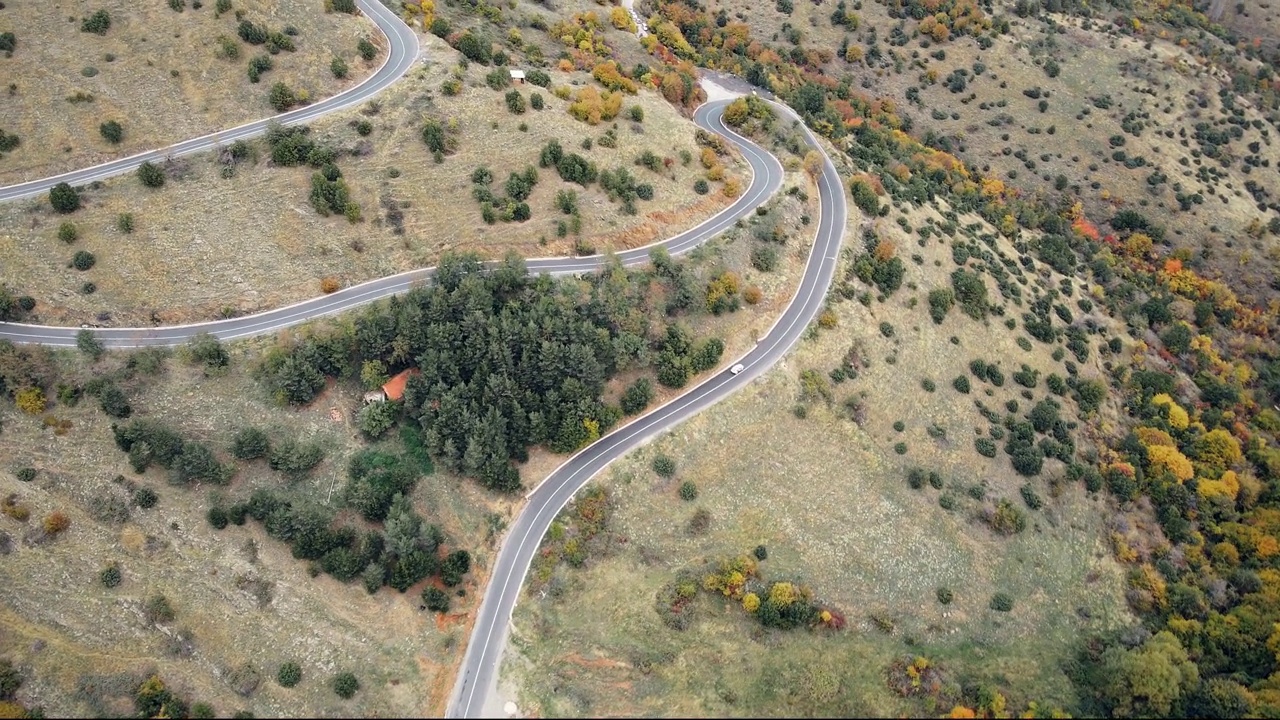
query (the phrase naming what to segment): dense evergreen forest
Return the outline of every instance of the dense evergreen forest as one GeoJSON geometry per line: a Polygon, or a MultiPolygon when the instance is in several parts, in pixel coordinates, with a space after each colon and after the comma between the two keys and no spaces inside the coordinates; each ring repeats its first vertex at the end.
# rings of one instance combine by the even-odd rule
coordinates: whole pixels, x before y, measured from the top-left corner
{"type": "MultiPolygon", "coordinates": [[[[545,276],[529,277],[520,258],[510,257],[488,272],[474,255],[442,258],[433,284],[373,306],[334,329],[272,351],[257,372],[270,391],[284,403],[306,404],[324,387],[326,378],[357,379],[373,389],[404,368],[420,370],[409,378],[403,401],[366,406],[359,419],[363,430],[376,438],[400,418],[422,426],[424,449],[447,470],[478,478],[485,487],[509,492],[521,487],[516,462],[526,460],[529,447],[540,446],[564,454],[596,440],[623,417],[623,408],[602,402],[605,382],[621,371],[656,365],[660,382],[675,387],[718,363],[724,345],[716,338],[697,343],[688,329],[672,319],[684,313],[705,311],[692,269],[657,250],[651,270],[628,272],[617,265],[583,278],[557,281],[545,276]],[[654,296],[668,299],[662,308],[654,308],[654,296]]],[[[653,397],[652,383],[641,378],[628,390],[624,407],[638,413],[653,397]]]]}

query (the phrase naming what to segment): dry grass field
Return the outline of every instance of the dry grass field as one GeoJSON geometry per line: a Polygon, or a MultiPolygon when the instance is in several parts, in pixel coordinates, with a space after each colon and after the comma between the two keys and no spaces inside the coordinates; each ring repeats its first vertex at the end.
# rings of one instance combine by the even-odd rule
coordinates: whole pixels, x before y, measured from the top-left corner
{"type": "MultiPolygon", "coordinates": [[[[112,440],[110,421],[90,399],[75,407],[57,406],[50,413],[72,425],[59,436],[40,420],[9,410],[3,418],[5,441],[0,449],[0,494],[14,493],[33,512],[29,523],[0,518],[0,528],[13,540],[1,593],[0,654],[28,670],[23,690],[28,706],[42,705],[50,715],[130,714],[138,674],[151,668],[189,701],[209,702],[224,716],[243,708],[262,715],[342,716],[439,714],[443,710],[468,613],[488,555],[485,513],[508,511],[506,506],[458,479],[437,474],[421,480],[412,498],[425,519],[443,526],[452,545],[474,549],[477,568],[464,587],[471,592],[443,619],[418,611],[418,598],[386,589],[369,596],[358,581],[345,586],[326,575],[309,578],[306,565],[253,521],[216,532],[204,518],[213,497],[207,490],[167,486],[162,470],[136,476],[112,440]],[[91,514],[95,498],[128,495],[112,478],[117,475],[157,491],[161,499],[154,509],[132,508],[126,523],[96,521],[91,514]],[[54,509],[68,513],[72,527],[50,543],[31,545],[22,540],[54,509]],[[262,675],[261,685],[249,698],[238,695],[226,679],[229,671],[249,661],[262,675]],[[154,626],[144,618],[143,603],[156,592],[168,596],[177,616],[173,622],[154,626]],[[357,674],[363,689],[350,701],[339,700],[328,684],[333,675],[347,669],[357,674]],[[286,660],[300,663],[304,681],[292,690],[276,685],[276,668],[286,660]],[[123,583],[109,590],[99,582],[99,573],[113,561],[121,566],[123,583]],[[195,637],[190,656],[174,655],[175,640],[185,630],[195,637]],[[26,466],[38,469],[35,481],[19,483],[14,472],[26,466]],[[92,683],[99,688],[94,700],[80,690],[92,683]]],[[[259,349],[239,345],[229,375],[211,379],[174,358],[163,375],[140,382],[130,392],[135,414],[161,420],[225,453],[234,430],[249,422],[288,436],[322,441],[329,455],[311,476],[288,489],[291,498],[332,505],[331,492],[345,480],[346,457],[363,445],[351,419],[360,397],[352,390],[333,388],[305,410],[281,409],[269,401],[248,374],[259,349]]],[[[242,464],[231,485],[215,492],[241,498],[257,487],[285,488],[279,476],[260,462],[242,464]]],[[[70,376],[88,376],[78,357],[63,356],[70,376]]]]}
{"type": "MultiPolygon", "coordinates": [[[[946,237],[917,242],[896,221],[918,228],[942,219],[937,207],[892,214],[873,225],[908,261],[904,287],[885,300],[835,302],[833,327],[813,331],[789,358],[744,391],[618,462],[598,480],[613,496],[612,542],[581,571],[560,566],[517,606],[506,678],[524,711],[538,716],[623,715],[899,716],[947,711],[894,695],[884,681],[887,665],[905,655],[924,655],[941,664],[948,679],[1000,689],[1014,706],[1071,707],[1076,697],[1062,665],[1085,634],[1130,623],[1121,588],[1123,575],[1106,546],[1108,505],[1075,483],[1063,483],[1063,466],[1052,460],[1031,484],[1045,504],[1030,511],[1019,496],[1022,484],[1003,452],[989,460],[975,452],[974,439],[989,434],[974,402],[1002,411],[1005,402],[1046,398],[1045,377],[1064,368],[1043,343],[1025,344],[996,317],[977,322],[953,309],[940,325],[930,319],[926,293],[947,284],[954,265],[946,237]],[[722,556],[747,553],[761,543],[769,550],[761,570],[766,580],[797,579],[848,617],[844,632],[764,631],[734,603],[700,593],[691,627],[683,632],[666,627],[654,608],[655,594],[681,570],[722,556]],[[998,363],[1007,375],[1025,364],[1041,372],[1035,391],[1009,381],[998,387],[976,381],[967,395],[951,387],[975,357],[998,363]],[[1002,497],[1026,513],[1026,530],[1008,537],[997,535],[978,516],[1002,497]],[[828,383],[828,374],[853,347],[864,360],[857,379],[828,383]],[[912,466],[938,472],[940,488],[910,489],[905,477],[912,466]],[[677,460],[676,477],[663,480],[649,466],[659,452],[677,460]],[[804,399],[805,372],[816,371],[829,398],[804,399]],[[687,525],[697,510],[710,512],[710,530],[691,536],[687,525]],[[997,591],[1015,598],[1013,612],[998,613],[987,606],[997,591]],[[686,503],[677,491],[685,480],[697,485],[697,500],[686,503]],[[952,589],[955,601],[943,606],[935,597],[939,587],[952,589]],[[852,419],[847,399],[861,403],[861,421],[852,419]]],[[[977,216],[959,216],[960,240],[993,233],[977,216]]],[[[1023,291],[1061,279],[1037,264],[1023,291]]],[[[1082,378],[1097,377],[1102,370],[1098,352],[1077,369],[1082,378]]],[[[864,226],[853,220],[846,255],[857,255],[864,226]]],[[[1066,401],[1063,414],[1074,419],[1073,403],[1066,401]]]]}
{"type": "MultiPolygon", "coordinates": [[[[331,115],[313,124],[312,134],[319,142],[356,153],[337,160],[364,220],[353,224],[340,216],[322,217],[308,203],[311,167],[275,168],[262,140],[253,159],[238,166],[233,177],[224,179],[216,156],[206,154],[175,162],[163,189],[146,189],[131,173],[84,192],[85,208],[67,217],[55,214],[45,198],[0,207],[0,261],[40,303],[35,314],[46,323],[88,322],[106,312],[117,323],[149,323],[153,313],[168,323],[266,309],[317,295],[321,278],[334,276],[346,285],[434,263],[443,251],[472,250],[496,258],[511,250],[526,256],[573,255],[578,238],[557,236],[557,225],[568,218],[554,207],[559,190],[577,190],[582,227],[581,243],[601,251],[645,245],[695,225],[729,202],[715,182],[706,196],[696,195],[692,184],[704,173],[694,137],[695,126],[653,92],[628,97],[623,108],[642,107],[643,122],[622,118],[593,127],[573,119],[566,111],[567,102],[532,84],[517,87],[525,99],[539,91],[546,107],[516,115],[507,110],[503,94],[484,85],[485,68],[471,64],[459,96],[443,96],[440,85],[453,76],[457,54],[435,36],[423,37],[433,62],[420,66],[368,106],[331,115]],[[542,169],[529,201],[531,220],[487,225],[472,194],[471,173],[482,164],[492,170],[497,195],[510,174],[538,164],[540,148],[553,138],[605,169],[624,167],[655,188],[654,200],[638,202],[638,215],[625,216],[596,183],[586,189],[563,182],[553,169],[542,169]],[[419,135],[427,118],[456,126],[457,150],[437,164],[419,135]],[[95,253],[98,265],[84,274],[66,267],[69,257],[81,248],[95,253]],[[644,149],[673,161],[659,174],[633,163],[644,149]],[[62,221],[75,222],[79,238],[69,247],[55,237],[62,221]],[[116,225],[121,213],[133,215],[134,231],[125,235],[116,225]],[[362,138],[353,126],[362,120],[371,123],[372,133],[362,138]],[[402,235],[390,221],[389,208],[402,215],[402,235]],[[616,148],[598,142],[609,131],[616,137],[616,148]],[[86,279],[97,284],[92,296],[80,292],[86,279]]],[[[592,81],[585,73],[552,73],[553,85],[584,86],[592,81]]],[[[748,181],[745,163],[726,157],[728,173],[748,181]]]]}
{"type": "Polygon", "coordinates": [[[11,57],[0,56],[0,72],[9,93],[0,105],[0,129],[19,137],[22,144],[0,159],[0,184],[12,184],[107,161],[276,114],[268,101],[268,91],[276,81],[307,92],[312,100],[325,98],[359,81],[382,62],[383,54],[367,63],[357,53],[357,43],[364,37],[381,44],[381,35],[369,19],[338,13],[324,13],[321,0],[233,0],[233,11],[215,18],[216,0],[209,0],[196,10],[190,1],[177,13],[165,2],[105,1],[94,4],[61,1],[9,3],[0,13],[0,32],[13,32],[18,44],[11,57]],[[238,39],[235,12],[242,11],[244,19],[280,32],[291,26],[298,33],[290,37],[297,50],[270,55],[274,66],[256,85],[250,82],[247,71],[250,58],[265,54],[264,46],[252,46],[238,39]],[[104,35],[81,31],[81,20],[100,8],[110,13],[110,27],[104,35]],[[124,130],[122,142],[112,146],[99,132],[100,123],[116,120],[124,130]],[[350,69],[346,79],[336,79],[329,66],[334,57],[342,57],[350,69]],[[222,35],[232,40],[240,55],[234,60],[220,55],[222,35]],[[78,96],[92,96],[92,101],[71,101],[78,96]]]}

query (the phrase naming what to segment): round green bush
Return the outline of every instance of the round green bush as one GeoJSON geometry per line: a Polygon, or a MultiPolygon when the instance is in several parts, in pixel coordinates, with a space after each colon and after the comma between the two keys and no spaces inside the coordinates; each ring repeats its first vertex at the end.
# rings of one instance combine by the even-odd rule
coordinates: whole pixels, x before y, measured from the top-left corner
{"type": "Polygon", "coordinates": [[[113,563],[101,571],[100,576],[100,580],[103,585],[108,588],[116,588],[122,581],[122,574],[118,564],[113,563]]]}
{"type": "Polygon", "coordinates": [[[355,675],[349,672],[344,672],[335,676],[332,681],[332,686],[335,694],[344,699],[350,699],[359,689],[359,682],[355,675]]]}
{"type": "Polygon", "coordinates": [[[700,195],[706,195],[709,191],[709,184],[704,180],[700,179],[694,182],[694,191],[700,195]]]}
{"type": "Polygon", "coordinates": [[[52,206],[57,213],[67,214],[76,211],[80,206],[80,199],[78,194],[67,182],[61,182],[49,190],[49,198],[52,206]]]}
{"type": "Polygon", "coordinates": [[[226,512],[221,506],[214,506],[209,509],[207,513],[207,519],[211,526],[219,530],[224,529],[227,525],[229,520],[226,512]]]}
{"type": "Polygon", "coordinates": [[[759,545],[754,549],[753,553],[756,559],[762,561],[767,559],[768,555],[767,549],[765,545],[759,545]]]}
{"type": "Polygon", "coordinates": [[[233,438],[231,451],[234,457],[241,460],[251,460],[267,456],[270,450],[270,439],[264,431],[255,427],[244,427],[237,431],[233,438]]]}
{"type": "Polygon", "coordinates": [[[696,486],[692,481],[686,480],[681,485],[679,492],[681,498],[686,501],[694,501],[698,496],[699,492],[696,486]]]}
{"type": "Polygon", "coordinates": [[[111,144],[119,144],[123,139],[123,129],[120,123],[114,120],[108,120],[100,125],[100,135],[111,144]]]}
{"type": "Polygon", "coordinates": [[[908,450],[908,445],[904,442],[899,442],[894,445],[894,453],[901,455],[905,455],[908,450]]]}
{"type": "Polygon", "coordinates": [[[894,422],[892,427],[895,431],[900,432],[905,431],[905,423],[900,420],[894,422]]]}
{"type": "Polygon", "coordinates": [[[163,170],[156,165],[150,162],[145,162],[138,167],[137,174],[143,185],[150,188],[157,188],[162,187],[165,183],[165,176],[163,170]]]}
{"type": "Polygon", "coordinates": [[[70,222],[64,222],[60,224],[58,232],[58,239],[67,244],[73,243],[78,238],[78,232],[76,226],[70,222]]]}
{"type": "Polygon", "coordinates": [[[427,586],[422,593],[422,600],[427,610],[440,613],[447,612],[450,606],[450,597],[442,590],[433,586],[427,586]]]}
{"type": "Polygon", "coordinates": [[[675,460],[669,456],[664,454],[659,454],[652,460],[652,468],[655,473],[662,477],[667,478],[671,477],[675,474],[677,466],[675,460]]]}
{"type": "Polygon", "coordinates": [[[962,375],[954,378],[952,385],[955,390],[963,394],[968,394],[971,389],[971,385],[967,376],[962,375]]]}
{"type": "Polygon", "coordinates": [[[937,599],[940,604],[947,605],[951,603],[954,597],[953,593],[948,587],[939,587],[936,592],[937,599]]]}
{"type": "Polygon", "coordinates": [[[1014,601],[1012,597],[1006,593],[1002,592],[996,592],[993,596],[988,607],[996,611],[1003,612],[1008,612],[1012,610],[1014,606],[1014,601]]]}
{"type": "Polygon", "coordinates": [[[92,268],[96,263],[96,259],[93,253],[82,250],[76,252],[71,261],[71,266],[80,271],[86,271],[92,268]]]}
{"type": "Polygon", "coordinates": [[[149,509],[155,507],[158,502],[158,494],[150,488],[146,487],[141,487],[136,490],[133,497],[135,505],[143,509],[149,509]]]}
{"type": "Polygon", "coordinates": [[[924,379],[921,384],[922,388],[927,392],[933,393],[936,389],[936,384],[930,379],[924,379]]]}
{"type": "Polygon", "coordinates": [[[295,687],[301,680],[301,666],[293,661],[283,663],[279,668],[277,675],[277,681],[280,686],[287,688],[295,687]]]}

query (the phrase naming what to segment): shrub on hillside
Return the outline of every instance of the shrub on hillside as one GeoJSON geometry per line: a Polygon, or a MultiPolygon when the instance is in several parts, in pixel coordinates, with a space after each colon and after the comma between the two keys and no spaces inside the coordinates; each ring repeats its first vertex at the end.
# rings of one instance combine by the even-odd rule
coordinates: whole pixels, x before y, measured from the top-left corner
{"type": "Polygon", "coordinates": [[[691,481],[687,480],[681,484],[679,492],[681,499],[687,501],[691,501],[696,500],[699,494],[696,484],[691,481]]]}
{"type": "Polygon", "coordinates": [[[247,20],[242,20],[237,27],[237,33],[243,41],[252,45],[261,45],[266,43],[269,38],[269,33],[266,27],[261,25],[257,25],[247,20]]]}
{"type": "Polygon", "coordinates": [[[149,509],[155,507],[158,502],[158,494],[150,488],[146,487],[141,487],[134,492],[133,499],[134,504],[140,508],[145,509],[149,509]]]}
{"type": "Polygon", "coordinates": [[[191,338],[183,349],[188,363],[204,365],[206,376],[228,366],[230,362],[230,356],[226,349],[216,337],[208,333],[200,333],[191,338]]]}
{"type": "Polygon", "coordinates": [[[442,613],[447,612],[450,607],[450,597],[442,590],[433,586],[428,586],[423,591],[421,596],[426,609],[433,612],[442,613]]]}
{"type": "Polygon", "coordinates": [[[49,190],[49,199],[54,210],[59,213],[66,214],[76,211],[81,206],[80,198],[77,192],[66,182],[61,182],[49,190]]]}
{"type": "Polygon", "coordinates": [[[523,114],[526,110],[526,103],[521,93],[517,90],[513,89],[506,93],[505,99],[508,110],[514,114],[523,114]]]}
{"type": "Polygon", "coordinates": [[[360,686],[358,680],[355,675],[349,672],[344,672],[335,676],[332,681],[332,687],[335,693],[340,697],[344,699],[350,699],[358,691],[360,686]]]}
{"type": "Polygon", "coordinates": [[[302,674],[300,665],[298,663],[289,661],[284,663],[279,667],[277,675],[277,681],[280,686],[286,688],[290,688],[294,687],[300,682],[302,674]]]}
{"type": "Polygon", "coordinates": [[[122,582],[122,575],[120,567],[117,563],[112,563],[102,570],[99,576],[100,581],[104,587],[109,588],[117,587],[122,582]]]}
{"type": "Polygon", "coordinates": [[[144,608],[147,619],[152,623],[159,624],[172,622],[176,618],[176,614],[170,602],[167,597],[161,594],[154,594],[147,601],[144,608]]]}
{"type": "Polygon", "coordinates": [[[441,580],[446,586],[453,587],[458,585],[470,569],[471,559],[469,552],[459,549],[447,555],[441,566],[441,580]]]}
{"type": "Polygon", "coordinates": [[[476,62],[482,65],[488,65],[492,57],[490,44],[487,39],[483,40],[469,31],[461,35],[456,42],[455,48],[469,60],[476,62]]]}
{"type": "Polygon", "coordinates": [[[234,467],[222,465],[208,446],[198,442],[185,442],[181,452],[175,459],[171,467],[170,483],[180,485],[188,485],[198,483],[226,484],[234,473],[234,467]]]}
{"type": "Polygon", "coordinates": [[[659,454],[652,460],[652,468],[655,473],[662,477],[667,478],[674,476],[677,468],[675,460],[666,454],[659,454]]]}
{"type": "Polygon", "coordinates": [[[647,378],[642,377],[633,382],[624,392],[620,402],[621,408],[625,414],[632,415],[640,412],[651,403],[655,395],[654,389],[651,381],[647,378]]]}
{"type": "Polygon", "coordinates": [[[68,529],[71,525],[71,521],[69,517],[61,511],[53,511],[42,520],[42,527],[45,533],[49,536],[56,536],[68,529]]]}
{"type": "Polygon", "coordinates": [[[143,185],[150,188],[158,188],[163,186],[165,182],[165,175],[162,169],[150,162],[145,162],[138,167],[137,174],[143,185]]]}
{"type": "Polygon", "coordinates": [[[271,468],[283,473],[291,480],[297,480],[306,475],[324,459],[325,455],[324,447],[318,443],[312,442],[303,443],[293,439],[286,439],[269,450],[268,461],[271,468]]]}
{"type": "Polygon", "coordinates": [[[250,59],[247,72],[250,83],[258,83],[262,74],[273,69],[274,63],[269,55],[257,55],[250,59]]]}
{"type": "Polygon", "coordinates": [[[119,122],[112,120],[108,120],[100,125],[100,133],[102,137],[112,144],[117,144],[121,142],[123,138],[123,129],[119,122]]]}
{"type": "Polygon", "coordinates": [[[82,20],[81,31],[103,35],[105,35],[110,27],[111,21],[109,13],[104,9],[100,9],[82,20]]]}
{"type": "Polygon", "coordinates": [[[86,271],[92,268],[96,264],[96,259],[92,252],[82,250],[76,252],[69,265],[79,271],[86,271]]]}
{"type": "Polygon", "coordinates": [[[255,427],[244,427],[237,431],[233,438],[231,450],[233,457],[242,460],[251,460],[266,457],[270,450],[270,439],[264,431],[255,427]]]}
{"type": "Polygon", "coordinates": [[[296,105],[299,101],[297,96],[292,89],[282,82],[277,82],[272,87],[268,99],[272,107],[279,112],[284,112],[296,105]]]}

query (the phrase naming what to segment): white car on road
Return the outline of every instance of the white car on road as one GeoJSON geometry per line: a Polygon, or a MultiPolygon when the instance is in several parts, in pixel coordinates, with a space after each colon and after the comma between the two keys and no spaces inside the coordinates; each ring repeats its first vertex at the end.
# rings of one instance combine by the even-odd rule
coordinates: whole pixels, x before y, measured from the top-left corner
{"type": "Polygon", "coordinates": [[[730,370],[732,374],[736,375],[744,370],[744,366],[741,362],[732,366],[730,370]]]}

